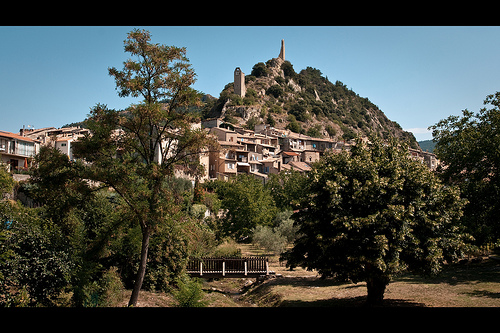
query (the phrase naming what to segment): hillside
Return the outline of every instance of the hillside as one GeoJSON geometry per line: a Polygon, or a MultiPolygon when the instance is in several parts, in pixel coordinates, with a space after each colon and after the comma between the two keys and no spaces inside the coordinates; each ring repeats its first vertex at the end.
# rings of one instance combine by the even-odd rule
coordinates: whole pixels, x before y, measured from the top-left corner
{"type": "Polygon", "coordinates": [[[313,137],[320,137],[331,138],[335,140],[348,140],[353,138],[358,134],[365,136],[372,132],[384,138],[393,137],[409,141],[411,146],[416,148],[418,145],[412,133],[403,131],[400,125],[388,119],[380,109],[367,98],[361,97],[341,82],[337,81],[333,83],[323,76],[320,70],[309,67],[296,73],[291,63],[278,57],[268,60],[265,64],[261,62],[255,65],[250,75],[245,76],[246,94],[243,98],[234,91],[233,82],[228,83],[220,94],[218,99],[208,100],[203,112],[203,118],[210,118],[219,117],[228,122],[251,128],[260,123],[267,123],[274,127],[282,129],[286,128],[299,133],[303,133],[313,137]]]}
{"type": "Polygon", "coordinates": [[[423,151],[427,151],[433,154],[436,143],[432,140],[425,140],[423,141],[418,141],[419,145],[423,151]]]}

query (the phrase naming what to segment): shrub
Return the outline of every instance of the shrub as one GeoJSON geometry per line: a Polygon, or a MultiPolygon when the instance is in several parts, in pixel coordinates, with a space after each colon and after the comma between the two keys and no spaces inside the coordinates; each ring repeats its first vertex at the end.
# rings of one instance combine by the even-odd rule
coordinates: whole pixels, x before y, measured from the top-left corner
{"type": "Polygon", "coordinates": [[[258,62],[260,63],[255,64],[252,69],[251,75],[257,77],[265,76],[268,74],[268,70],[266,66],[263,62],[258,62]]]}
{"type": "Polygon", "coordinates": [[[205,301],[202,300],[204,295],[201,282],[197,279],[191,279],[186,275],[177,280],[177,289],[172,291],[172,294],[177,303],[177,307],[204,307],[207,305],[205,301]]]}
{"type": "Polygon", "coordinates": [[[76,294],[74,300],[77,306],[92,307],[107,307],[115,305],[119,300],[124,287],[121,281],[120,276],[116,267],[112,267],[101,274],[103,275],[96,280],[95,280],[75,289],[76,294]]]}
{"type": "Polygon", "coordinates": [[[218,246],[215,250],[213,254],[214,257],[226,257],[241,258],[241,249],[239,248],[234,240],[229,239],[218,246]]]}
{"type": "Polygon", "coordinates": [[[284,92],[282,87],[276,84],[271,86],[266,90],[266,94],[274,96],[276,98],[278,98],[283,95],[284,92]]]}
{"type": "Polygon", "coordinates": [[[294,211],[290,210],[286,210],[277,214],[275,220],[276,226],[274,230],[285,238],[288,243],[292,243],[296,237],[296,233],[298,228],[294,225],[294,221],[290,218],[294,211]]]}
{"type": "Polygon", "coordinates": [[[278,232],[276,232],[271,228],[267,226],[258,225],[253,229],[252,240],[254,243],[268,251],[274,252],[276,253],[280,253],[284,251],[286,246],[286,238],[278,232]]]}
{"type": "Polygon", "coordinates": [[[203,204],[193,204],[191,207],[190,211],[190,215],[196,218],[197,219],[203,219],[207,210],[207,206],[203,204]]]}

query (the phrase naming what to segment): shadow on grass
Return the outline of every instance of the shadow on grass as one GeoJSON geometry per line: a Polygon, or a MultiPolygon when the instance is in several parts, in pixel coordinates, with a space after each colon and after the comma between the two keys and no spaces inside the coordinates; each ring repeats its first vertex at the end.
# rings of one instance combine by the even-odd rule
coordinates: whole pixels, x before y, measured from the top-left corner
{"type": "Polygon", "coordinates": [[[464,293],[465,294],[471,296],[478,297],[482,297],[495,298],[500,298],[500,293],[491,292],[486,290],[473,290],[475,291],[464,293]]]}
{"type": "Polygon", "coordinates": [[[456,264],[445,265],[440,273],[436,276],[419,276],[408,274],[406,274],[399,278],[394,279],[394,281],[404,281],[408,283],[436,284],[445,283],[454,286],[458,284],[469,284],[481,282],[496,282],[500,281],[500,262],[489,259],[479,263],[469,263],[464,265],[456,264]]]}
{"type": "MultiPolygon", "coordinates": [[[[419,303],[401,299],[386,299],[378,306],[369,306],[367,303],[367,296],[359,296],[324,299],[308,301],[304,300],[284,300],[282,295],[273,291],[273,286],[304,287],[314,288],[318,287],[341,286],[346,284],[332,279],[309,278],[297,277],[281,277],[266,282],[252,288],[246,296],[253,302],[261,306],[282,307],[362,307],[366,308],[377,307],[425,307],[424,303],[419,303]]],[[[360,283],[355,285],[346,286],[342,289],[366,288],[366,284],[360,283]]]]}
{"type": "Polygon", "coordinates": [[[371,306],[366,303],[367,296],[356,296],[358,297],[336,298],[329,299],[323,300],[309,301],[293,300],[295,301],[285,300],[283,301],[277,306],[282,307],[338,307],[373,308],[398,307],[425,307],[425,304],[399,299],[387,299],[383,300],[382,304],[375,306],[371,306]]]}
{"type": "MultiPolygon", "coordinates": [[[[312,277],[282,277],[267,281],[257,286],[251,287],[248,294],[254,301],[262,306],[285,307],[368,307],[366,303],[366,295],[314,300],[287,300],[281,295],[273,290],[273,286],[297,287],[302,288],[315,288],[335,286],[342,286],[343,289],[366,288],[366,284],[362,283],[354,285],[345,285],[345,283],[336,281],[332,279],[323,279],[312,277]]],[[[456,264],[446,265],[438,276],[430,277],[424,277],[407,274],[393,280],[392,282],[400,281],[411,284],[438,284],[443,283],[451,285],[464,284],[476,284],[482,282],[496,282],[500,281],[500,262],[492,260],[486,260],[479,263],[469,263],[464,265],[456,264]]],[[[425,304],[403,299],[385,299],[379,307],[425,307],[425,304]]],[[[478,289],[465,293],[470,296],[500,299],[500,293],[476,288],[478,289]]]]}

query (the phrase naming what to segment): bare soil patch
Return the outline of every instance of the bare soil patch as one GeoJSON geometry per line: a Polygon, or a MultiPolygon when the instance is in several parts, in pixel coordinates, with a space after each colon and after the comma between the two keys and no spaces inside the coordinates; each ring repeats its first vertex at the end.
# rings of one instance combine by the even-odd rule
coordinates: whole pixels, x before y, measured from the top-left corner
{"type": "MultiPolygon", "coordinates": [[[[298,307],[362,307],[366,305],[366,283],[340,283],[330,279],[321,279],[316,271],[309,271],[299,268],[291,271],[279,262],[279,257],[268,254],[252,245],[241,245],[243,256],[252,255],[269,255],[270,269],[276,272],[276,277],[257,283],[255,279],[222,279],[202,282],[208,307],[298,307]]],[[[465,264],[446,265],[437,277],[421,277],[408,274],[395,279],[387,286],[383,307],[500,307],[500,261],[486,258],[481,262],[469,262],[465,264]]],[[[170,294],[144,291],[140,292],[138,307],[175,307],[175,301],[170,294]]],[[[122,299],[116,306],[127,306],[131,291],[123,291],[122,299]]]]}
{"type": "MultiPolygon", "coordinates": [[[[435,277],[419,277],[408,274],[398,278],[389,284],[386,290],[383,306],[395,307],[500,307],[500,262],[491,259],[487,259],[480,263],[456,264],[445,266],[441,274],[435,277]]],[[[305,306],[354,307],[365,306],[366,296],[366,283],[339,283],[331,279],[323,279],[311,272],[298,269],[292,272],[273,266],[282,276],[264,282],[248,291],[245,297],[262,306],[278,306],[282,307],[305,306]]]]}

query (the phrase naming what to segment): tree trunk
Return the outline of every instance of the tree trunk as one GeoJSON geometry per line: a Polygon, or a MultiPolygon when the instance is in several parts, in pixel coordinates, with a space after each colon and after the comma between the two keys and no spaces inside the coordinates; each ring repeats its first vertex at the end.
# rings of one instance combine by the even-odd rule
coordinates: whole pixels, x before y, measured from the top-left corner
{"type": "Polygon", "coordinates": [[[130,300],[128,305],[129,307],[134,306],[134,308],[137,304],[139,293],[141,289],[145,274],[147,262],[149,244],[150,236],[149,228],[144,228],[142,231],[143,236],[142,238],[141,253],[141,257],[140,264],[135,281],[134,286],[130,300]]]}
{"type": "Polygon", "coordinates": [[[377,305],[381,305],[382,301],[383,301],[385,289],[389,282],[387,278],[373,277],[367,278],[367,302],[369,306],[377,305]]]}

